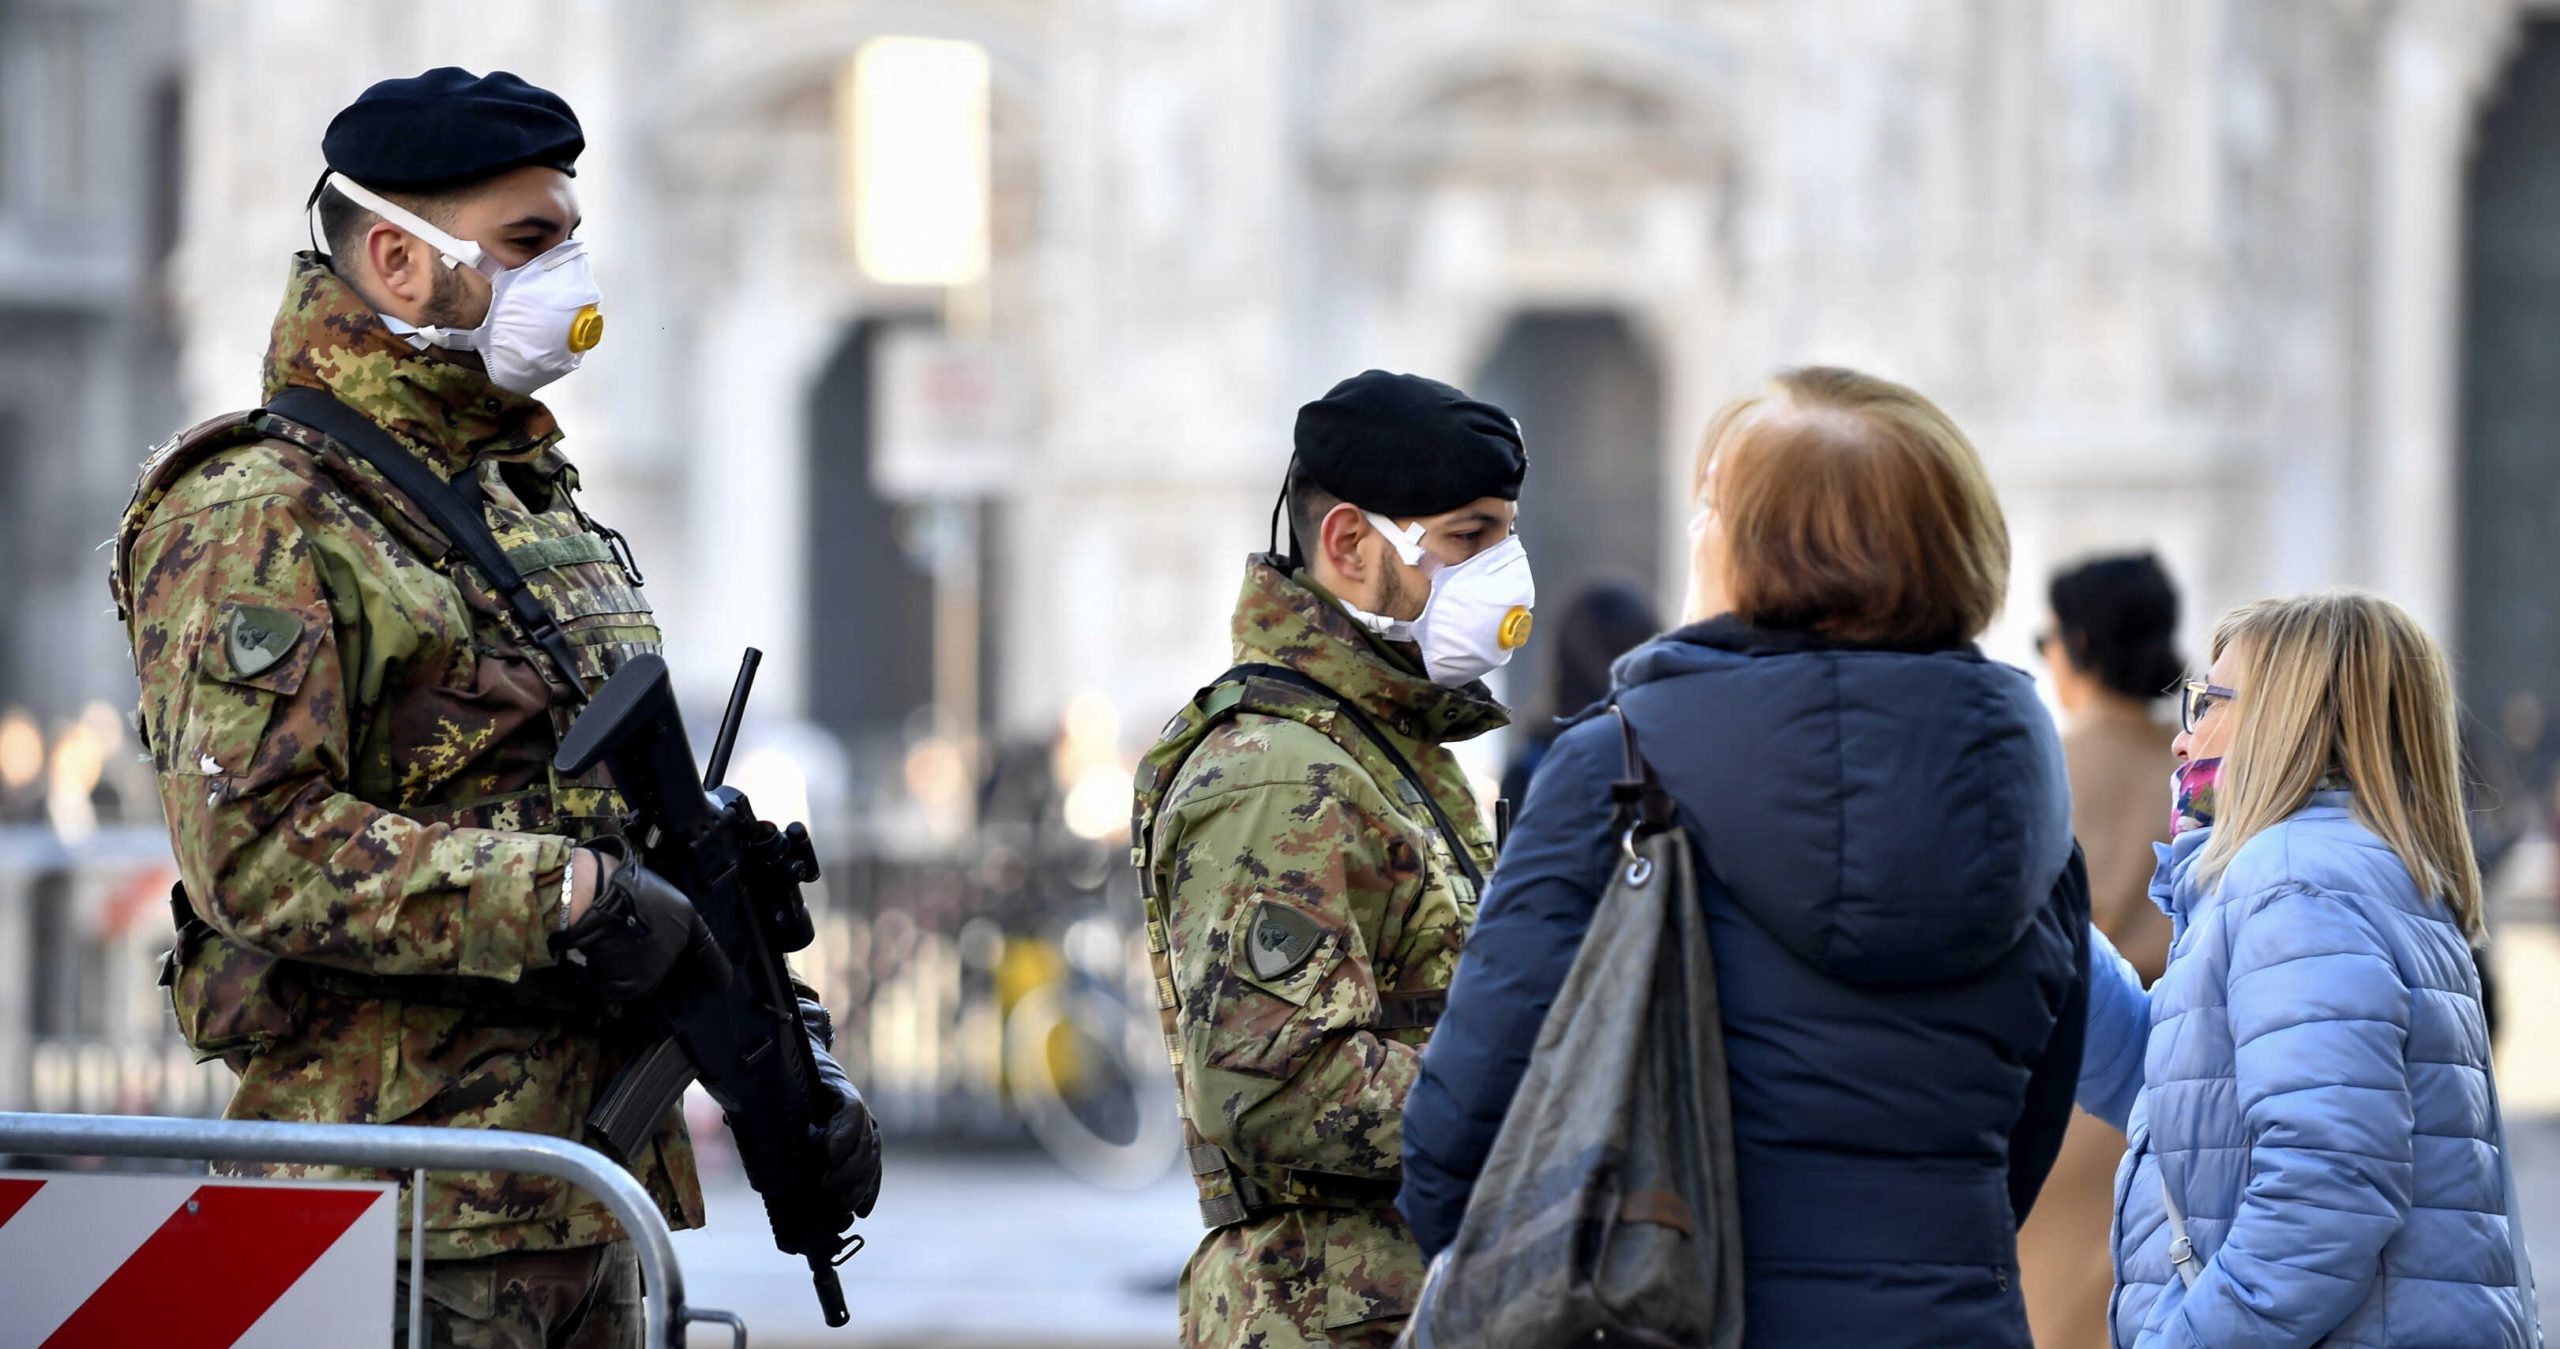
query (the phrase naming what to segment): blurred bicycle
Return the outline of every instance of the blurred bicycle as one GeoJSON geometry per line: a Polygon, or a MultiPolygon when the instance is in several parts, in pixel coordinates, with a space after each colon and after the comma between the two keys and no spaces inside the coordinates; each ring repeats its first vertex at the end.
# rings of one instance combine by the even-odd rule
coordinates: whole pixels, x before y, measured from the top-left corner
{"type": "Polygon", "coordinates": [[[1094,914],[1070,922],[1058,944],[1018,942],[1005,958],[1009,972],[1023,984],[1004,1022],[1005,1072],[1015,1105],[1036,1141],[1070,1172],[1095,1185],[1121,1189],[1143,1188],[1166,1175],[1180,1159],[1183,1134],[1157,1012],[1144,984],[1145,961],[1132,932],[1106,915],[1094,914]]]}

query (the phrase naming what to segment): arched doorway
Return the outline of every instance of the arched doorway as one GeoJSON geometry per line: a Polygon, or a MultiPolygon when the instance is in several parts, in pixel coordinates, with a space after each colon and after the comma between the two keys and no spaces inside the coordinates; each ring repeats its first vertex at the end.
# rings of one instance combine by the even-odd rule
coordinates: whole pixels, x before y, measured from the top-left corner
{"type": "Polygon", "coordinates": [[[933,703],[934,580],[902,537],[902,509],[876,491],[872,471],[879,339],[898,319],[868,319],[856,324],[822,369],[810,393],[807,517],[810,574],[807,592],[808,716],[860,751],[897,746],[915,712],[933,703]]]}
{"type": "MultiPolygon", "coordinates": [[[[1536,310],[1512,318],[1481,368],[1469,392],[1500,405],[1522,424],[1530,459],[1521,526],[1536,572],[1543,633],[1554,634],[1565,607],[1588,585],[1605,577],[1635,580],[1651,593],[1658,589],[1663,391],[1659,363],[1617,312],[1604,310],[1536,310]]],[[[1548,690],[1554,658],[1551,640],[1530,642],[1514,661],[1506,694],[1523,723],[1575,709],[1551,708],[1548,690]]]]}
{"type": "Polygon", "coordinates": [[[2465,702],[2480,720],[2519,739],[2528,790],[2549,788],[2549,736],[2532,734],[2560,703],[2560,571],[2551,546],[2553,522],[2560,519],[2560,230],[2560,20],[2544,19],[2523,26],[2503,86],[2484,108],[2465,186],[2459,489],[2459,684],[2465,702]]]}

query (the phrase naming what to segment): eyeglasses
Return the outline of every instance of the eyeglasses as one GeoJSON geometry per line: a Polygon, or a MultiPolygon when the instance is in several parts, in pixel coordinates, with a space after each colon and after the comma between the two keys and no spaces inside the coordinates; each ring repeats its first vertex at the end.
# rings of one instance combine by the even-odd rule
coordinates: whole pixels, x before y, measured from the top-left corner
{"type": "Polygon", "coordinates": [[[2201,680],[2190,680],[2183,682],[2180,707],[2182,728],[2192,734],[2205,714],[2218,702],[2236,699],[2237,691],[2201,680]]]}

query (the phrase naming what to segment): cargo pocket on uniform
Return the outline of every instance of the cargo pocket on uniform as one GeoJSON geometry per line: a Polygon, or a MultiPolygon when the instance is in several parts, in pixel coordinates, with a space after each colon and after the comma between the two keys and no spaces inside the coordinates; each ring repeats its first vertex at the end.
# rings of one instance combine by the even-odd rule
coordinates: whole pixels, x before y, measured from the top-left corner
{"type": "Polygon", "coordinates": [[[298,692],[328,625],[327,611],[319,606],[275,605],[236,599],[224,601],[200,638],[195,658],[197,677],[192,683],[171,766],[175,772],[211,777],[246,776],[265,737],[276,704],[298,692]]]}
{"type": "Polygon", "coordinates": [[[1188,1016],[1201,1067],[1265,1078],[1286,1077],[1327,1036],[1343,1025],[1342,1011],[1319,1002],[1327,978],[1342,957],[1344,934],[1326,926],[1322,918],[1282,898],[1257,898],[1246,904],[1213,939],[1224,946],[1207,988],[1208,1002],[1196,1004],[1188,1016]]]}
{"type": "Polygon", "coordinates": [[[1261,898],[1243,909],[1231,934],[1231,966],[1238,977],[1245,983],[1295,1007],[1304,1007],[1333,963],[1342,935],[1313,913],[1281,899],[1261,898]]]}
{"type": "Polygon", "coordinates": [[[293,964],[230,942],[202,919],[189,917],[180,928],[175,946],[165,955],[161,976],[180,1035],[200,1063],[221,1057],[237,1071],[249,1055],[263,1053],[299,1032],[309,994],[307,984],[293,964]]]}

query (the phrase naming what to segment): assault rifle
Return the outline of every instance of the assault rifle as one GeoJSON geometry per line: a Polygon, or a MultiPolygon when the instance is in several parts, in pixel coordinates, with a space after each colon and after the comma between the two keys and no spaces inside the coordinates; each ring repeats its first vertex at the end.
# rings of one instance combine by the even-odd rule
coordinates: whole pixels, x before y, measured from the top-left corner
{"type": "Polygon", "coordinates": [[[778,1249],[806,1258],[828,1325],[840,1328],[849,1319],[835,1267],[860,1248],[861,1238],[842,1234],[818,1193],[824,1162],[819,1139],[836,1102],[820,1092],[811,1042],[784,957],[811,944],[815,932],[799,887],[819,876],[806,826],[778,827],[757,817],[743,794],[722,782],[762,653],[747,650],[706,769],[699,775],[664,662],[657,654],[635,655],[601,686],[563,741],[555,765],[562,774],[582,774],[603,761],[630,809],[630,834],[646,865],[690,897],[737,974],[718,989],[697,980],[660,990],[643,1010],[664,1037],[607,1086],[586,1124],[627,1165],[696,1077],[721,1108],[751,1181],[762,1197],[778,1249]]]}

